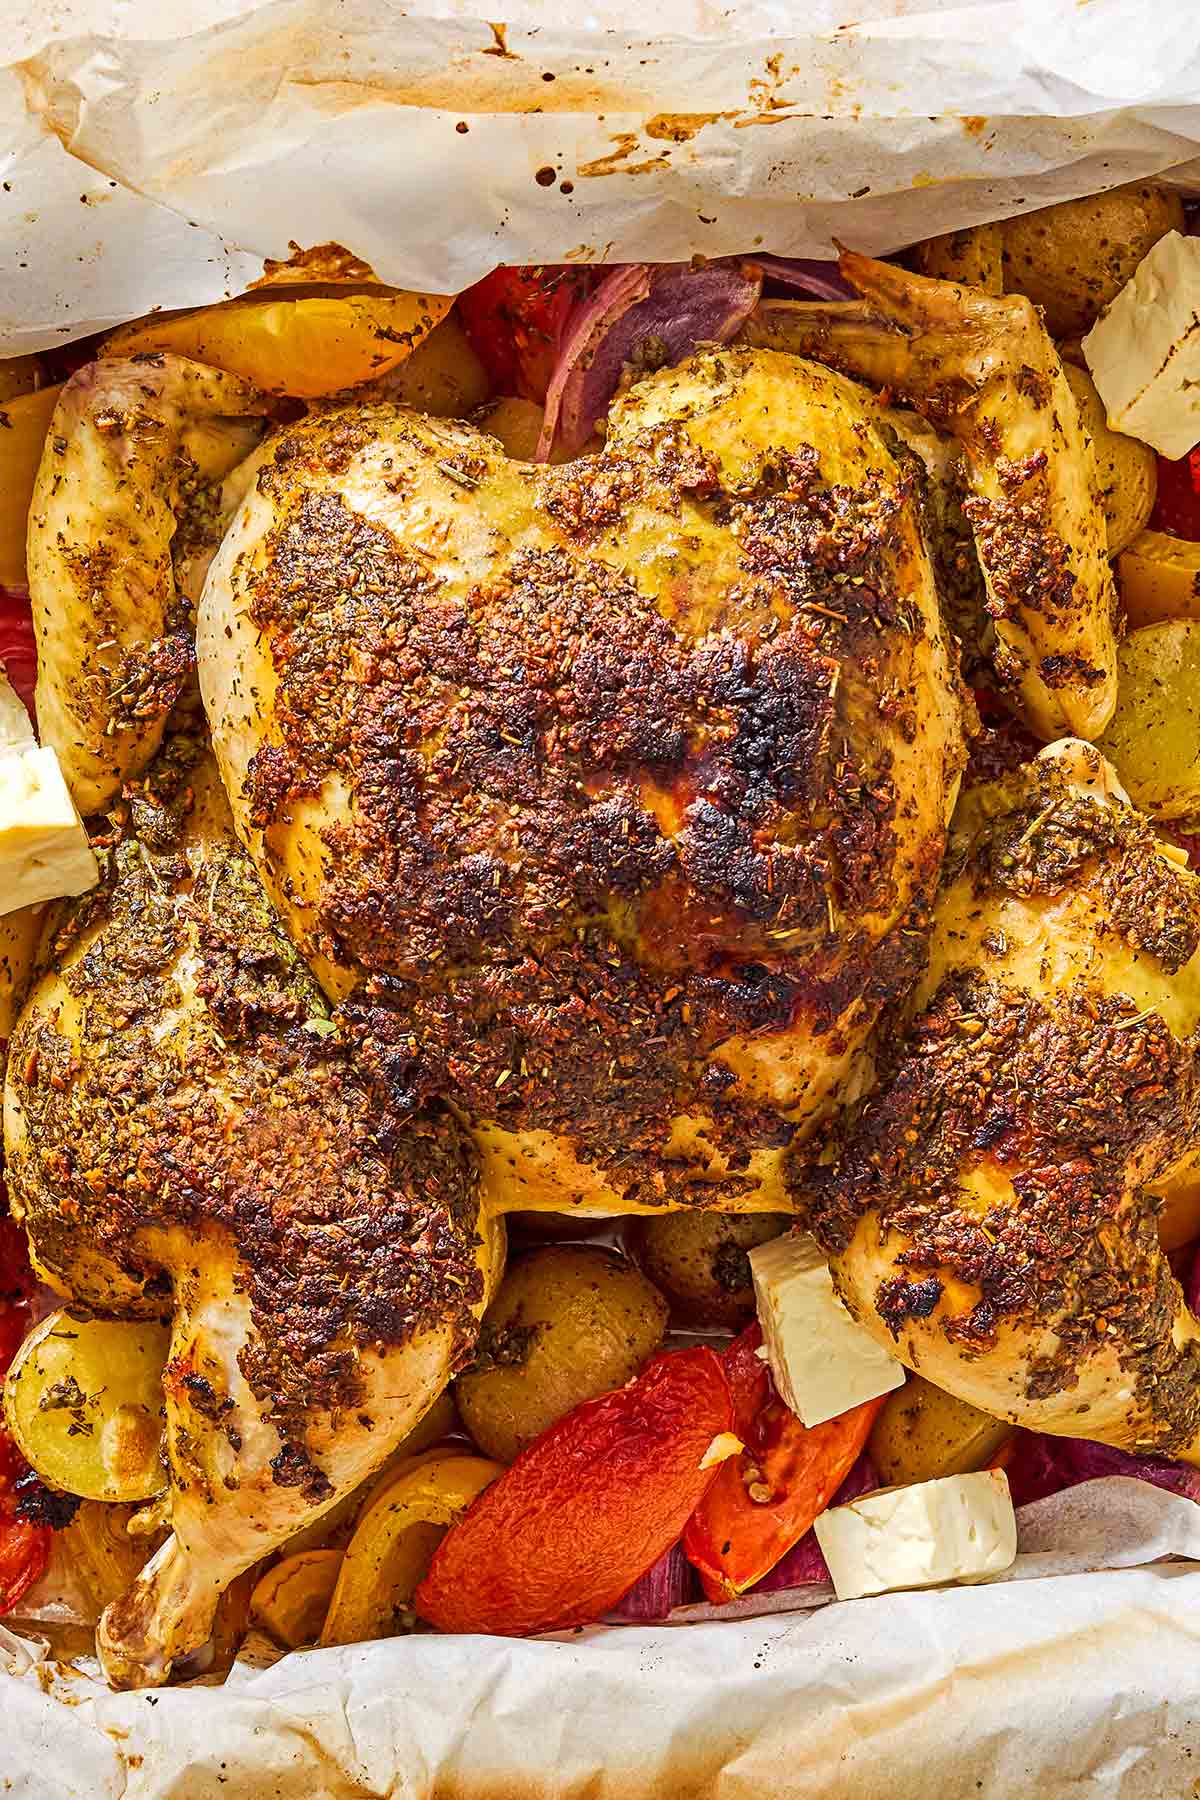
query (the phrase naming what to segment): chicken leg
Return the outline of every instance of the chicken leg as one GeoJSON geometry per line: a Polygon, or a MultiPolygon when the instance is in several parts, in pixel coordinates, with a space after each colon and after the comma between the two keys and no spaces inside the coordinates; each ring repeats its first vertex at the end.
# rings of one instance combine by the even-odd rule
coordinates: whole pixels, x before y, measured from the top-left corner
{"type": "Polygon", "coordinates": [[[224,796],[203,746],[176,737],[118,811],[105,884],[71,908],[13,1035],[6,1102],[7,1173],[15,1212],[25,1222],[37,1267],[72,1299],[108,1315],[171,1315],[171,1353],[164,1380],[172,1535],[133,1588],[104,1614],[98,1640],[109,1678],[125,1687],[164,1681],[176,1660],[208,1639],[218,1597],[235,1577],[363,1481],[412,1428],[467,1354],[502,1257],[502,1229],[481,1219],[475,1168],[454,1121],[440,1112],[401,1118],[289,944],[232,832],[224,796]]]}
{"type": "Polygon", "coordinates": [[[1016,777],[969,793],[956,820],[934,922],[930,960],[879,1088],[849,1123],[821,1166],[796,1177],[797,1193],[851,1310],[880,1341],[940,1387],[1016,1424],[1200,1462],[1200,1329],[1161,1250],[1149,1184],[1161,1184],[1196,1151],[1200,1129],[1200,882],[1130,805],[1100,753],[1075,739],[1051,746],[1016,777]]]}

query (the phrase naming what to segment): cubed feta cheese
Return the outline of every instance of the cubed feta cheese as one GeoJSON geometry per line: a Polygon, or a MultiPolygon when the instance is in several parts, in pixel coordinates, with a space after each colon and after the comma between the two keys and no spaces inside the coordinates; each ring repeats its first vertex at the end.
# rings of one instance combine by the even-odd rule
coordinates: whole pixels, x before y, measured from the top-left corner
{"type": "Polygon", "coordinates": [[[1179,459],[1200,442],[1200,240],[1171,231],[1155,245],[1083,341],[1082,350],[1107,411],[1109,427],[1145,441],[1166,458],[1179,459]]]}
{"type": "Polygon", "coordinates": [[[12,723],[7,706],[0,706],[0,915],[59,897],[77,895],[95,885],[98,877],[97,863],[64,782],[54,750],[37,746],[29,732],[27,739],[2,741],[12,723]]]}
{"type": "Polygon", "coordinates": [[[789,1233],[750,1252],[756,1306],[772,1375],[781,1399],[810,1428],[901,1385],[906,1377],[903,1366],[852,1317],[834,1288],[827,1261],[815,1240],[807,1234],[789,1233]]]}
{"type": "Polygon", "coordinates": [[[820,1514],[813,1526],[839,1599],[852,1599],[898,1589],[921,1588],[1000,1573],[1011,1566],[1017,1550],[1016,1521],[1006,1475],[1001,1471],[987,1470],[882,1490],[820,1514]]]}

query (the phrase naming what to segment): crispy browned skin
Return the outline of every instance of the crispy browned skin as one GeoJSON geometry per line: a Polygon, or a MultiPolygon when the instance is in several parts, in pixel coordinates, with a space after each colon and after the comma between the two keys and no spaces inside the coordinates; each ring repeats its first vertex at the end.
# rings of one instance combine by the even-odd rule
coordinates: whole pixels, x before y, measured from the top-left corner
{"type": "Polygon", "coordinates": [[[963,754],[960,702],[908,470],[893,459],[852,383],[788,356],[738,351],[705,355],[642,382],[615,408],[604,453],[555,470],[513,463],[483,434],[378,404],[326,413],[284,433],[213,567],[201,607],[198,649],[206,705],[239,829],[309,964],[379,1045],[397,1096],[446,1092],[473,1120],[494,1205],[636,1209],[698,1202],[736,1208],[779,1207],[781,1152],[844,1092],[876,1012],[913,980],[963,754]]]}
{"type": "Polygon", "coordinates": [[[1200,1016],[1200,882],[1161,848],[1147,822],[1125,802],[1110,768],[1094,749],[1068,742],[1050,749],[1022,774],[968,795],[951,841],[927,970],[910,1004],[911,1024],[897,1036],[879,1088],[844,1132],[831,1161],[799,1178],[812,1227],[833,1257],[840,1285],[862,1322],[932,1381],[995,1414],[1027,1426],[1200,1460],[1200,1332],[1157,1241],[1156,1211],[1144,1185],[1161,1181],[1196,1148],[1200,1117],[1196,1040],[1200,1016]]]}
{"type": "Polygon", "coordinates": [[[470,1349],[496,1242],[480,1240],[478,1179],[462,1133],[446,1114],[398,1115],[394,1101],[291,947],[232,831],[210,757],[178,738],[126,800],[102,887],[71,908],[12,1040],[6,1108],[7,1178],[39,1267],[70,1296],[104,1313],[172,1315],[172,1354],[165,1381],[173,1537],[147,1576],[108,1615],[100,1638],[111,1676],[124,1684],[164,1678],[175,1658],[206,1639],[216,1599],[230,1580],[369,1474],[409,1429],[470,1349]]]}
{"type": "Polygon", "coordinates": [[[743,338],[812,356],[905,400],[960,445],[967,493],[963,506],[974,532],[994,637],[991,652],[998,680],[1012,693],[1024,720],[1043,742],[1069,732],[1092,740],[1100,735],[1116,704],[1116,602],[1094,446],[1055,348],[1032,304],[1020,295],[993,296],[976,288],[911,274],[893,265],[844,251],[840,267],[865,303],[771,302],[757,310],[742,332],[743,338]]]}
{"type": "Polygon", "coordinates": [[[253,446],[270,403],[239,378],[176,356],[150,353],[86,364],[66,383],[54,412],[30,508],[27,561],[38,648],[37,707],[41,740],[54,748],[76,805],[84,815],[103,811],[119,793],[123,779],[142,772],[159,746],[169,714],[193,670],[192,611],[206,562],[223,530],[221,482],[253,446]]]}

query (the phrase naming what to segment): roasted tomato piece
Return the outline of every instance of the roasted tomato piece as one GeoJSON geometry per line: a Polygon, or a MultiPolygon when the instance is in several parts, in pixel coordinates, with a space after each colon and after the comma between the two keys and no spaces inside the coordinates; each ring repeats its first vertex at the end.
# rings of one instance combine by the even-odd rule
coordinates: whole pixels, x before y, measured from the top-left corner
{"type": "Polygon", "coordinates": [[[540,1435],[480,1497],[441,1543],[414,1599],[417,1613],[444,1631],[523,1635],[591,1622],[603,1616],[675,1541],[717,1473],[717,1465],[704,1466],[713,1443],[730,1430],[732,1408],[721,1360],[710,1348],[698,1347],[662,1353],[628,1385],[580,1405],[540,1435]]]}
{"type": "Polygon", "coordinates": [[[1150,528],[1165,531],[1189,540],[1200,541],[1200,445],[1186,457],[1175,461],[1159,456],[1157,460],[1157,496],[1150,522],[1150,528]]]}
{"type": "Polygon", "coordinates": [[[683,1533],[683,1549],[699,1573],[707,1597],[714,1602],[735,1598],[759,1581],[807,1531],[834,1496],[860,1454],[884,1397],[869,1402],[809,1429],[780,1401],[765,1363],[755,1354],[762,1342],[761,1328],[754,1322],[734,1342],[722,1358],[734,1409],[734,1431],[746,1448],[724,1463],[683,1533]]]}
{"type": "Polygon", "coordinates": [[[469,341],[489,372],[494,394],[518,396],[543,403],[559,353],[564,327],[577,300],[588,291],[594,279],[591,270],[559,265],[501,266],[458,297],[458,311],[469,341]]]}

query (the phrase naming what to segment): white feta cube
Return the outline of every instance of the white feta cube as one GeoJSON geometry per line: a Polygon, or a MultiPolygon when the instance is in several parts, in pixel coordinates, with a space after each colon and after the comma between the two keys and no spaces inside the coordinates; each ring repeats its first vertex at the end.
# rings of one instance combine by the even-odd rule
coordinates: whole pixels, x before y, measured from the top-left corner
{"type": "Polygon", "coordinates": [[[94,886],[98,878],[97,865],[83,827],[68,792],[54,750],[37,746],[31,739],[26,743],[0,749],[0,915],[56,898],[77,895],[94,886]]]}
{"type": "Polygon", "coordinates": [[[1082,342],[1083,353],[1107,412],[1109,427],[1144,441],[1167,458],[1179,459],[1200,442],[1200,240],[1172,231],[1158,241],[1082,342]]]}
{"type": "Polygon", "coordinates": [[[827,1260],[815,1240],[808,1234],[790,1233],[752,1250],[749,1258],[765,1351],[779,1396],[806,1426],[814,1426],[902,1385],[905,1368],[853,1318],[835,1291],[827,1260]]]}
{"type": "Polygon", "coordinates": [[[899,1589],[923,1588],[956,1581],[978,1579],[1003,1572],[1013,1564],[1017,1548],[1016,1519],[1004,1471],[992,1470],[956,1475],[909,1486],[884,1489],[820,1514],[813,1525],[839,1599],[852,1599],[899,1589]]]}

